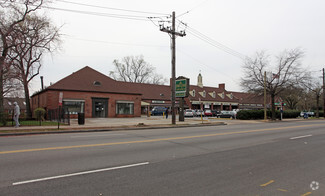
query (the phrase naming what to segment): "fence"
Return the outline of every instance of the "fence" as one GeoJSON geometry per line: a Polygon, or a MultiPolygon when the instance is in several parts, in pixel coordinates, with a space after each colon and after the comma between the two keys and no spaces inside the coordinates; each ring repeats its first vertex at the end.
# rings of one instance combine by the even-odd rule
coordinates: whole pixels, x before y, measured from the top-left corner
{"type": "Polygon", "coordinates": [[[70,114],[67,108],[65,109],[60,107],[60,108],[48,110],[46,119],[50,121],[60,122],[61,124],[65,124],[70,125],[70,114]]]}
{"type": "MultiPolygon", "coordinates": [[[[48,110],[45,116],[45,120],[43,117],[39,116],[35,118],[31,119],[26,119],[26,117],[25,113],[21,113],[19,117],[19,121],[20,125],[25,126],[50,126],[61,124],[66,125],[70,125],[70,115],[67,109],[59,108],[51,110],[48,110]]],[[[15,126],[14,117],[14,112],[10,110],[10,111],[3,116],[5,118],[6,124],[4,124],[0,122],[0,126],[15,126]]]]}

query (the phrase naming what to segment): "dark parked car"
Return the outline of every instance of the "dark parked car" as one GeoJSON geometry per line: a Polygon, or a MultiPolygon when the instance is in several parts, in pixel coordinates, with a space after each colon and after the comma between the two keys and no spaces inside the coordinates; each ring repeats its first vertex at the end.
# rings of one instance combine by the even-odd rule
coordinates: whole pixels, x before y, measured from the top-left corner
{"type": "Polygon", "coordinates": [[[219,113],[220,115],[220,111],[216,110],[211,110],[213,116],[218,116],[219,113]]]}
{"type": "Polygon", "coordinates": [[[219,115],[218,113],[218,117],[221,118],[234,118],[235,117],[235,113],[232,111],[221,111],[219,115]]]}
{"type": "Polygon", "coordinates": [[[152,117],[153,116],[156,116],[163,115],[163,113],[165,113],[167,109],[168,108],[162,107],[154,107],[151,112],[152,117]]]}

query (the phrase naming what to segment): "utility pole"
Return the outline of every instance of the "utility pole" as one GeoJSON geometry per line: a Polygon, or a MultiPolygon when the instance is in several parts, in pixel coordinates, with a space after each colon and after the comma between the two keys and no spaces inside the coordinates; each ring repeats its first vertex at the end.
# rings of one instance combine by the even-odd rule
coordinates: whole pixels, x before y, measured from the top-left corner
{"type": "Polygon", "coordinates": [[[323,67],[323,103],[324,101],[323,106],[323,115],[325,119],[325,71],[323,67]]]}
{"type": "Polygon", "coordinates": [[[176,40],[176,35],[182,37],[186,35],[184,31],[176,32],[175,26],[175,12],[172,12],[172,24],[171,28],[169,27],[166,28],[162,25],[160,25],[160,30],[167,33],[171,35],[172,43],[171,41],[172,58],[171,56],[172,71],[171,69],[172,75],[171,89],[172,95],[172,109],[171,107],[172,113],[172,124],[176,124],[176,120],[175,101],[175,81],[176,75],[175,71],[176,69],[176,43],[175,38],[176,40]]]}
{"type": "Polygon", "coordinates": [[[264,120],[267,120],[267,113],[266,100],[266,96],[267,98],[266,93],[266,70],[264,73],[264,120]]]}

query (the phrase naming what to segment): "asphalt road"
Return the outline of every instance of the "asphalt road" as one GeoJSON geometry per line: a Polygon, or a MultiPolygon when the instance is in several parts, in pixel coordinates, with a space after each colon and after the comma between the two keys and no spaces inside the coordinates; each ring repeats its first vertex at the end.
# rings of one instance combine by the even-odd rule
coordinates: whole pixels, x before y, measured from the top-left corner
{"type": "Polygon", "coordinates": [[[0,137],[0,195],[101,195],[234,195],[244,196],[269,195],[295,195],[299,196],[316,195],[325,196],[325,121],[310,121],[245,124],[235,124],[226,126],[122,131],[90,133],[0,137]]]}

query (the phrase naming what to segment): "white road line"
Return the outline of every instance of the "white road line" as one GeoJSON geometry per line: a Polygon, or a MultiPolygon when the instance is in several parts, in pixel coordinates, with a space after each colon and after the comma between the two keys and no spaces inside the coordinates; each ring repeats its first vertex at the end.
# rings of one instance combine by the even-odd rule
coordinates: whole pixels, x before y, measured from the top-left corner
{"type": "Polygon", "coordinates": [[[18,185],[24,184],[37,182],[50,180],[54,179],[70,177],[75,176],[89,174],[101,172],[107,171],[120,169],[133,167],[145,165],[149,164],[149,162],[142,162],[144,163],[139,163],[122,166],[113,167],[111,168],[107,168],[95,170],[88,171],[75,173],[63,175],[56,176],[43,178],[31,180],[19,182],[16,182],[12,184],[13,186],[18,185]]]}
{"type": "Polygon", "coordinates": [[[291,140],[303,138],[310,137],[313,135],[305,135],[303,136],[299,136],[290,138],[291,140]]]}
{"type": "Polygon", "coordinates": [[[126,135],[124,134],[104,134],[100,135],[87,135],[73,136],[69,136],[72,138],[76,138],[91,137],[96,137],[111,136],[117,136],[126,135]]]}

